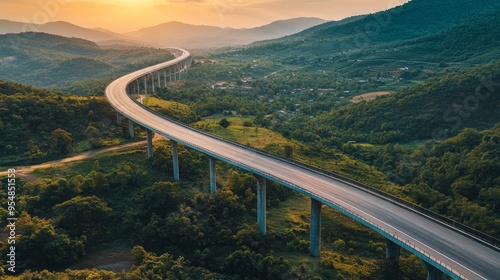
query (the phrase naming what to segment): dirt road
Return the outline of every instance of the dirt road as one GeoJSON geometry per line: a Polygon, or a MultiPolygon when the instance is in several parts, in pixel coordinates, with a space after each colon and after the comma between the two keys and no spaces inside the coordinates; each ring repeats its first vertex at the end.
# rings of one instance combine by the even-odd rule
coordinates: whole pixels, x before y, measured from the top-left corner
{"type": "MultiPolygon", "coordinates": [[[[81,161],[87,159],[106,153],[110,152],[124,149],[136,146],[147,145],[146,141],[142,141],[138,142],[131,143],[95,150],[89,151],[81,154],[58,160],[56,160],[36,165],[19,167],[15,167],[17,177],[24,179],[29,182],[37,180],[36,176],[31,175],[30,173],[38,169],[43,169],[57,166],[58,165],[64,164],[72,162],[81,161]]],[[[166,138],[158,134],[155,134],[153,141],[164,139],[166,138]]],[[[8,174],[7,170],[3,171],[0,171],[0,176],[4,176],[8,174]]]]}

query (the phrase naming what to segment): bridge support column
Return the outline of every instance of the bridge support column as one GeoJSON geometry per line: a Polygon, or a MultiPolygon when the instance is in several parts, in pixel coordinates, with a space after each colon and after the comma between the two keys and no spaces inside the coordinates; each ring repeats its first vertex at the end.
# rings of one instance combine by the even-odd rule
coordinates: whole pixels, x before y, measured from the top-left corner
{"type": "Polygon", "coordinates": [[[166,69],[163,69],[164,83],[166,89],[167,86],[167,76],[166,69]]]}
{"type": "Polygon", "coordinates": [[[172,67],[169,67],[169,81],[171,84],[172,80],[172,67]]]}
{"type": "Polygon", "coordinates": [[[136,82],[136,93],[139,94],[140,94],[140,84],[138,79],[136,82]]]}
{"type": "Polygon", "coordinates": [[[155,84],[154,73],[151,73],[151,78],[152,82],[151,80],[152,87],[153,95],[155,94],[155,84]]]}
{"type": "Polygon", "coordinates": [[[322,203],[311,197],[311,210],[310,233],[310,255],[313,257],[319,257],[321,248],[321,211],[322,203]]]}
{"type": "Polygon", "coordinates": [[[158,81],[158,88],[161,88],[161,82],[160,71],[157,71],[158,81]]]}
{"type": "Polygon", "coordinates": [[[400,255],[400,249],[402,248],[395,243],[388,239],[386,239],[387,248],[386,249],[386,258],[392,260],[399,261],[400,255]]]}
{"type": "Polygon", "coordinates": [[[257,189],[257,220],[260,234],[264,236],[266,235],[266,205],[267,201],[266,190],[266,179],[262,177],[258,176],[257,177],[257,182],[258,180],[257,189]]]}
{"type": "Polygon", "coordinates": [[[427,280],[442,280],[443,278],[443,272],[441,272],[441,271],[430,264],[423,260],[422,261],[428,272],[427,275],[427,280]]]}
{"type": "Polygon", "coordinates": [[[122,118],[121,119],[121,115],[117,110],[116,114],[117,116],[117,124],[121,124],[122,118]]]}
{"type": "Polygon", "coordinates": [[[129,130],[130,138],[134,138],[135,137],[134,124],[132,120],[129,120],[129,130]]]}
{"type": "Polygon", "coordinates": [[[215,158],[210,157],[209,159],[210,171],[210,193],[213,194],[215,193],[217,189],[216,182],[216,165],[215,158]]]}
{"type": "Polygon", "coordinates": [[[147,94],[147,76],[144,76],[144,93],[147,94]]]}
{"type": "Polygon", "coordinates": [[[147,141],[148,158],[153,158],[153,150],[152,135],[152,131],[148,129],[146,129],[147,141]]]}
{"type": "Polygon", "coordinates": [[[173,165],[173,174],[175,182],[180,180],[179,171],[178,151],[178,149],[177,142],[171,140],[172,151],[173,165]]]}

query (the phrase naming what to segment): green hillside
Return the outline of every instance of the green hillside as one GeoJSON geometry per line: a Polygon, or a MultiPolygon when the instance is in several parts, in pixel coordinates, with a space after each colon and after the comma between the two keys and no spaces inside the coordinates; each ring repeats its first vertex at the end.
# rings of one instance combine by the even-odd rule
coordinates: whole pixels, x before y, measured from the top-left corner
{"type": "MultiPolygon", "coordinates": [[[[173,57],[168,50],[141,48],[121,48],[117,49],[101,47],[92,42],[75,38],[69,38],[41,33],[23,33],[19,34],[9,34],[0,36],[0,75],[0,79],[43,87],[65,87],[77,82],[92,80],[94,84],[96,79],[109,79],[134,70],[168,60],[173,57]]],[[[84,87],[70,88],[80,93],[86,93],[85,88],[88,84],[84,87]]]]}
{"type": "Polygon", "coordinates": [[[493,0],[484,0],[480,1],[468,0],[445,0],[441,1],[425,0],[412,0],[406,4],[386,11],[373,14],[360,20],[343,26],[330,28],[319,32],[311,37],[318,38],[327,35],[331,36],[360,35],[352,32],[358,30],[364,33],[374,42],[384,42],[409,39],[428,35],[440,32],[458,24],[466,23],[471,17],[475,17],[479,14],[487,13],[500,8],[500,2],[493,0]],[[376,28],[377,24],[381,29],[376,28]]]}
{"type": "MultiPolygon", "coordinates": [[[[499,93],[500,69],[500,60],[493,63],[464,70],[457,73],[451,73],[438,79],[432,79],[420,85],[404,89],[390,95],[379,97],[371,102],[363,102],[344,107],[321,115],[308,122],[309,131],[315,131],[325,141],[338,144],[340,139],[381,144],[440,138],[453,135],[465,127],[471,127],[481,129],[489,127],[500,121],[500,97],[499,93]]],[[[300,130],[294,135],[300,139],[300,130]]],[[[304,124],[297,124],[298,127],[305,127],[304,124]]]]}
{"type": "Polygon", "coordinates": [[[399,51],[385,52],[376,52],[376,48],[357,55],[357,58],[365,59],[420,60],[439,63],[446,62],[485,63],[498,58],[500,49],[498,42],[500,41],[500,10],[471,18],[467,23],[456,26],[437,34],[387,45],[385,47],[391,49],[396,49],[399,51]]]}
{"type": "Polygon", "coordinates": [[[470,23],[470,20],[480,15],[500,10],[500,2],[492,0],[485,0],[480,3],[472,0],[444,1],[420,0],[413,0],[406,4],[389,10],[370,15],[349,23],[324,29],[319,26],[314,30],[320,30],[311,34],[304,32],[305,35],[301,37],[246,49],[242,54],[257,55],[263,55],[267,54],[278,55],[285,61],[290,57],[301,55],[327,57],[343,52],[350,52],[373,47],[378,44],[385,44],[418,38],[440,33],[457,25],[470,23]]]}

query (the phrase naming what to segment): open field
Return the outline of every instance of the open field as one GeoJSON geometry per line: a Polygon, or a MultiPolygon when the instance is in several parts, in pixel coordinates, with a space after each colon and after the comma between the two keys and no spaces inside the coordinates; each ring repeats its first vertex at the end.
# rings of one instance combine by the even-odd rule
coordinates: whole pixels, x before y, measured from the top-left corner
{"type": "Polygon", "coordinates": [[[382,96],[390,94],[390,92],[384,91],[379,91],[377,92],[371,92],[355,96],[351,99],[351,102],[354,103],[358,103],[362,101],[369,101],[374,99],[379,96],[382,96]]]}

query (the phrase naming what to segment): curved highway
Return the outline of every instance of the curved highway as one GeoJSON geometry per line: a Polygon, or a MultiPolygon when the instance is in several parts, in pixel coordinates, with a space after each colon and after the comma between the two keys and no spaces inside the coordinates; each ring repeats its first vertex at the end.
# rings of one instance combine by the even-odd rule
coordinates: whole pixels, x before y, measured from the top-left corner
{"type": "Polygon", "coordinates": [[[309,196],[335,209],[372,228],[389,239],[456,279],[500,279],[500,253],[478,241],[473,239],[429,218],[379,196],[352,186],[348,183],[263,153],[247,149],[243,146],[225,141],[156,114],[138,104],[127,95],[127,87],[137,79],[190,58],[188,51],[181,50],[183,54],[173,60],[137,71],[115,80],[106,88],[106,96],[111,105],[123,115],[140,125],[173,140],[223,161],[228,162],[241,168],[277,182],[309,196]]]}

